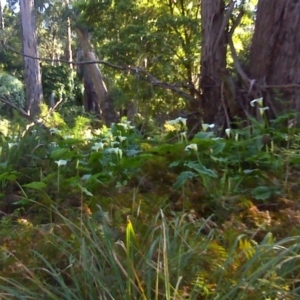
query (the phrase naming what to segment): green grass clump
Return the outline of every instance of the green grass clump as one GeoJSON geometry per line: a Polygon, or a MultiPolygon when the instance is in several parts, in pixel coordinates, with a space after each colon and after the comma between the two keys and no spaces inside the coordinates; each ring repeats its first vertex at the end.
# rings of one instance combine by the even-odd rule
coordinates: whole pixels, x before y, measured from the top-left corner
{"type": "MultiPolygon", "coordinates": [[[[168,217],[161,210],[148,226],[148,230],[144,232],[139,230],[140,220],[128,221],[124,231],[111,227],[108,215],[100,210],[97,218],[91,215],[72,220],[63,216],[59,211],[54,209],[57,218],[60,222],[37,227],[24,223],[18,225],[18,230],[23,232],[10,237],[1,248],[0,299],[250,299],[296,299],[300,292],[297,282],[299,271],[299,236],[287,238],[275,243],[272,234],[267,234],[259,244],[243,235],[238,236],[228,248],[222,240],[222,230],[217,228],[204,232],[211,220],[198,220],[191,223],[188,215],[168,217]],[[14,243],[27,236],[27,248],[20,248],[14,243]],[[14,269],[12,276],[6,276],[14,269]]],[[[21,246],[26,246],[24,240],[21,246]]]]}

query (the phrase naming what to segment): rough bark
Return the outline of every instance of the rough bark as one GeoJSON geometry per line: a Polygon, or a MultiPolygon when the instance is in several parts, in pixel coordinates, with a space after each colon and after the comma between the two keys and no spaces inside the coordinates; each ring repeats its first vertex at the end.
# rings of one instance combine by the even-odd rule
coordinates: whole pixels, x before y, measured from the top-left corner
{"type": "MultiPolygon", "coordinates": [[[[258,4],[254,35],[250,52],[250,77],[268,85],[300,84],[300,36],[299,32],[300,24],[300,0],[291,1],[287,0],[280,0],[276,1],[270,0],[260,0],[258,4]]],[[[266,105],[270,105],[270,100],[275,108],[279,112],[287,108],[294,108],[299,114],[300,110],[300,89],[293,88],[279,90],[268,90],[263,92],[266,105]],[[276,97],[280,92],[283,102],[276,101],[276,97]],[[292,100],[292,106],[286,104],[292,100]]]]}
{"type": "Polygon", "coordinates": [[[201,87],[203,96],[202,101],[202,107],[204,115],[203,117],[205,123],[214,123],[218,128],[223,124],[223,117],[221,111],[221,106],[220,102],[221,96],[221,85],[220,70],[223,70],[226,66],[226,32],[227,26],[225,18],[225,4],[223,0],[201,0],[201,26],[202,32],[201,55],[201,87]]]}
{"type": "Polygon", "coordinates": [[[92,79],[88,70],[87,66],[85,64],[84,69],[84,103],[85,111],[93,113],[99,114],[99,110],[97,100],[97,95],[94,89],[94,85],[93,84],[92,79]]]}
{"type": "MultiPolygon", "coordinates": [[[[93,82],[94,88],[97,95],[97,99],[98,105],[100,112],[100,118],[104,119],[106,125],[110,126],[112,122],[116,122],[117,118],[117,115],[114,108],[113,103],[113,99],[108,95],[108,91],[99,68],[97,64],[88,64],[87,67],[93,82]]],[[[97,60],[95,55],[93,51],[91,51],[91,46],[89,42],[88,35],[84,31],[77,27],[76,30],[83,52],[85,59],[89,61],[93,61],[97,60]]]]}
{"type": "MultiPolygon", "coordinates": [[[[40,109],[40,105],[42,101],[43,97],[43,93],[41,79],[41,75],[39,61],[25,56],[24,57],[25,74],[26,96],[26,110],[32,117],[39,113],[40,109]]],[[[33,57],[38,57],[38,51],[36,29],[35,18],[33,12],[33,0],[20,0],[20,6],[21,18],[23,41],[23,54],[33,57]]]]}

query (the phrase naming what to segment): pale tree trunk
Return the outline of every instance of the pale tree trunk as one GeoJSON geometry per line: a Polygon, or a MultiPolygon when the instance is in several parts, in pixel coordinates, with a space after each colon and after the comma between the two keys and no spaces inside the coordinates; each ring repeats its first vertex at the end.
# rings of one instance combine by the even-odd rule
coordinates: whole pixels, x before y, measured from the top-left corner
{"type": "Polygon", "coordinates": [[[202,32],[201,55],[201,74],[202,106],[204,115],[203,117],[205,123],[215,124],[216,128],[218,128],[224,125],[224,113],[222,112],[221,97],[221,85],[222,81],[219,74],[226,66],[226,31],[228,22],[224,18],[226,13],[224,0],[201,0],[201,26],[202,32]]]}
{"type": "Polygon", "coordinates": [[[3,10],[4,8],[2,3],[1,0],[0,1],[0,21],[1,37],[3,40],[3,36],[4,32],[3,32],[5,28],[4,23],[3,10]]]}
{"type": "MultiPolygon", "coordinates": [[[[71,20],[69,16],[67,19],[67,34],[66,57],[69,62],[73,62],[72,61],[73,59],[72,48],[72,37],[71,24],[71,20]]],[[[66,5],[68,6],[70,2],[70,0],[66,0],[66,5]]],[[[73,69],[73,65],[70,63],[70,68],[73,69]]]]}
{"type": "Polygon", "coordinates": [[[255,29],[250,52],[250,76],[262,85],[287,85],[281,89],[268,89],[261,92],[264,97],[265,105],[271,106],[275,108],[275,115],[285,109],[296,109],[298,116],[297,124],[299,127],[300,99],[300,89],[293,87],[287,88],[292,84],[300,84],[300,36],[299,32],[300,28],[300,1],[278,0],[279,1],[269,0],[260,0],[257,9],[257,15],[255,25],[255,29]],[[279,94],[282,102],[277,101],[279,94]]]}
{"type": "MultiPolygon", "coordinates": [[[[100,118],[104,119],[106,125],[110,126],[112,122],[116,122],[117,118],[117,115],[113,106],[113,100],[108,95],[108,91],[99,68],[97,64],[87,64],[87,69],[92,79],[93,85],[94,85],[94,89],[97,95],[97,100],[100,113],[100,118]]],[[[95,55],[93,51],[91,51],[91,46],[89,42],[88,35],[79,28],[75,28],[84,54],[85,60],[89,61],[93,61],[97,60],[95,55]]]]}
{"type": "Polygon", "coordinates": [[[22,25],[23,47],[24,60],[25,74],[26,96],[26,110],[32,117],[39,113],[40,109],[40,105],[42,101],[43,97],[42,85],[41,80],[41,75],[39,61],[29,57],[38,57],[38,51],[36,30],[35,19],[33,11],[34,0],[20,0],[21,23],[22,25]]]}
{"type": "MultiPolygon", "coordinates": [[[[84,95],[83,100],[84,108],[86,112],[94,113],[99,116],[99,110],[98,106],[97,95],[94,89],[94,86],[88,69],[88,65],[78,65],[77,68],[77,74],[79,77],[83,77],[84,89],[84,95]]],[[[78,62],[83,60],[84,58],[83,52],[82,50],[78,50],[76,56],[76,58],[78,62]]]]}
{"type": "Polygon", "coordinates": [[[51,61],[52,59],[51,64],[51,66],[54,66],[54,61],[56,57],[55,58],[56,50],[56,30],[54,30],[54,32],[52,34],[52,46],[51,61]]]}

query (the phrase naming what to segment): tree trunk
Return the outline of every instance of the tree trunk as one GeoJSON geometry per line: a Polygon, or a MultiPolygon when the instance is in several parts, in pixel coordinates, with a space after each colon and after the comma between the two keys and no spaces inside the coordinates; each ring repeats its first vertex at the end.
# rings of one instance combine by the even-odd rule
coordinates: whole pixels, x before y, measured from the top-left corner
{"type": "MultiPolygon", "coordinates": [[[[99,68],[97,64],[87,64],[87,68],[89,72],[92,79],[95,91],[97,95],[97,99],[98,105],[100,112],[100,117],[104,119],[106,125],[109,126],[117,120],[117,115],[113,106],[113,100],[108,96],[108,92],[101,73],[99,68]]],[[[90,50],[91,48],[87,34],[77,27],[76,30],[84,54],[85,60],[90,61],[96,61],[95,53],[90,50]]]]}
{"type": "MultiPolygon", "coordinates": [[[[254,35],[250,52],[250,72],[251,78],[255,79],[263,85],[277,85],[300,84],[300,58],[299,54],[300,44],[300,36],[299,32],[300,24],[300,0],[293,1],[283,0],[276,1],[270,0],[260,0],[258,4],[254,35]]],[[[266,105],[274,107],[277,112],[281,111],[287,108],[294,108],[298,113],[298,127],[300,122],[299,114],[300,110],[300,88],[283,88],[285,89],[267,90],[263,91],[264,100],[266,105]],[[280,103],[275,97],[280,93],[283,101],[280,103]],[[292,106],[286,102],[292,100],[292,106]]]]}
{"type": "Polygon", "coordinates": [[[224,0],[201,0],[201,22],[202,20],[201,28],[202,32],[201,55],[201,87],[203,96],[202,101],[202,105],[204,116],[204,122],[210,124],[214,123],[217,128],[223,126],[224,120],[220,98],[221,100],[221,84],[220,71],[225,69],[226,65],[226,31],[228,23],[226,23],[225,16],[225,5],[224,0]]]}
{"type": "Polygon", "coordinates": [[[3,12],[4,8],[1,0],[0,1],[0,23],[1,35],[1,39],[4,40],[4,31],[5,27],[4,22],[3,12]]]}
{"type": "MultiPolygon", "coordinates": [[[[71,20],[69,16],[67,19],[67,34],[66,57],[69,62],[72,62],[73,58],[72,49],[72,37],[71,24],[71,20]]],[[[70,0],[66,0],[66,5],[69,6],[70,2],[70,0]]],[[[73,69],[73,65],[71,64],[70,63],[70,68],[73,69]]]]}
{"type": "Polygon", "coordinates": [[[99,109],[97,101],[97,95],[94,89],[94,87],[90,73],[87,66],[84,66],[84,103],[85,111],[92,113],[92,112],[96,114],[97,115],[99,115],[99,109]]]}
{"type": "MultiPolygon", "coordinates": [[[[42,85],[41,80],[41,76],[39,60],[24,56],[25,75],[26,95],[26,110],[32,117],[39,113],[40,109],[40,105],[42,101],[43,97],[42,85]]],[[[23,54],[33,57],[38,57],[38,51],[36,30],[35,19],[33,11],[33,0],[20,0],[20,7],[22,28],[23,38],[23,54]]]]}

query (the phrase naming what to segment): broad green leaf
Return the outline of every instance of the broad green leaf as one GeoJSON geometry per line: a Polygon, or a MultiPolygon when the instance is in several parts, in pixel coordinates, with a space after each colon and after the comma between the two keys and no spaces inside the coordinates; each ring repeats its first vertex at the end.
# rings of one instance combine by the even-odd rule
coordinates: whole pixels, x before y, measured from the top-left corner
{"type": "Polygon", "coordinates": [[[213,154],[213,155],[217,155],[223,152],[224,148],[225,148],[226,144],[225,142],[218,140],[220,141],[216,141],[216,144],[212,146],[213,154]]]}
{"type": "Polygon", "coordinates": [[[188,167],[194,170],[200,174],[209,176],[210,177],[216,178],[218,177],[216,173],[212,170],[207,168],[203,165],[199,163],[191,162],[187,162],[189,163],[184,164],[188,167]]]}
{"type": "Polygon", "coordinates": [[[70,149],[68,148],[59,148],[61,149],[57,149],[53,151],[52,150],[51,157],[52,158],[56,160],[59,159],[65,159],[66,154],[70,152],[70,149]]]}
{"type": "Polygon", "coordinates": [[[169,164],[170,169],[172,167],[176,167],[180,165],[182,163],[178,161],[175,161],[169,164]]]}
{"type": "Polygon", "coordinates": [[[261,186],[252,190],[251,193],[255,198],[255,199],[260,200],[266,200],[270,197],[272,193],[272,189],[269,187],[265,186],[261,186]]]}
{"type": "Polygon", "coordinates": [[[33,182],[23,185],[25,187],[34,189],[39,190],[40,190],[44,189],[47,185],[43,182],[33,182]]]}
{"type": "Polygon", "coordinates": [[[5,172],[1,174],[0,175],[0,180],[8,180],[12,181],[16,180],[17,176],[15,173],[5,172]]]}
{"type": "Polygon", "coordinates": [[[177,189],[181,188],[186,182],[189,179],[191,179],[197,176],[197,174],[193,172],[189,171],[185,171],[183,172],[178,176],[176,181],[173,185],[174,188],[177,189]]]}

